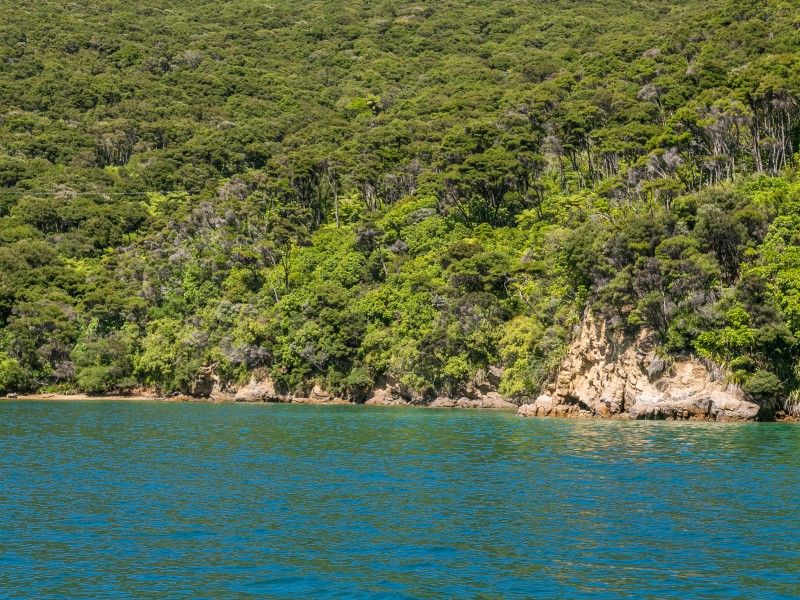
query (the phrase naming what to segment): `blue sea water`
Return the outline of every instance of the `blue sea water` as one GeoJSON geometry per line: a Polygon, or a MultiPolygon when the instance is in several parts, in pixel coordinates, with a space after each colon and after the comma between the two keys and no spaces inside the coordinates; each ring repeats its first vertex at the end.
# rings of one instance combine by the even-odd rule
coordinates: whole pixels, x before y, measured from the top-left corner
{"type": "Polygon", "coordinates": [[[790,424],[710,424],[518,419],[512,413],[334,406],[176,404],[93,402],[44,403],[0,402],[0,598],[94,599],[207,598],[456,599],[681,598],[762,599],[800,597],[800,427],[790,424]]]}

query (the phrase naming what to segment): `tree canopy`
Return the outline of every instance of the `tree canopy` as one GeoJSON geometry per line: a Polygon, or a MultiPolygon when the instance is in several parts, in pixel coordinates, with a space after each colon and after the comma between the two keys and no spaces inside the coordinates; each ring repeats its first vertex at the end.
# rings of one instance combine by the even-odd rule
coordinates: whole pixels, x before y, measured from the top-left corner
{"type": "Polygon", "coordinates": [[[746,390],[785,397],[799,386],[800,295],[797,159],[800,142],[800,26],[793,3],[776,0],[597,0],[428,2],[179,0],[0,2],[0,384],[4,390],[49,388],[104,393],[148,385],[167,391],[186,390],[201,365],[213,365],[222,379],[241,380],[258,367],[289,388],[318,384],[355,398],[389,372],[422,397],[453,392],[491,365],[504,367],[503,392],[513,397],[534,394],[561,358],[569,332],[587,304],[615,315],[621,327],[655,329],[666,353],[695,353],[726,365],[746,390]]]}

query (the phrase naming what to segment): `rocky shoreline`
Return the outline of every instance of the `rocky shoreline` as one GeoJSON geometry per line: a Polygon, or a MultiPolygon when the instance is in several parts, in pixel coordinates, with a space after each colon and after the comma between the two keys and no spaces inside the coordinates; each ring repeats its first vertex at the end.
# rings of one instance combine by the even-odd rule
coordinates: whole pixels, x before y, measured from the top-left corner
{"type": "Polygon", "coordinates": [[[610,418],[638,420],[751,421],[795,420],[795,416],[785,414],[774,402],[759,402],[743,393],[741,389],[730,381],[727,373],[718,366],[693,356],[663,357],[658,354],[655,334],[644,329],[633,336],[611,318],[592,315],[588,310],[555,378],[545,386],[542,394],[535,401],[520,406],[518,414],[524,417],[565,417],[610,418]]]}
{"type": "MultiPolygon", "coordinates": [[[[694,356],[664,357],[658,354],[657,336],[646,328],[632,334],[614,316],[594,315],[588,310],[575,331],[567,353],[556,374],[544,387],[540,396],[523,403],[502,397],[499,392],[502,370],[493,366],[451,397],[424,398],[405,388],[399,380],[388,374],[365,396],[358,399],[336,397],[316,385],[310,390],[291,393],[280,390],[265,373],[253,373],[247,384],[229,392],[236,402],[284,402],[326,404],[362,403],[368,405],[395,406],[426,406],[434,408],[513,409],[522,417],[604,418],[637,420],[746,421],[796,420],[800,415],[785,414],[777,404],[749,397],[732,382],[723,368],[694,356]]],[[[220,393],[211,373],[207,373],[197,385],[211,395],[220,393]]]]}
{"type": "Polygon", "coordinates": [[[441,397],[427,404],[417,404],[402,401],[392,402],[357,402],[335,397],[324,398],[312,397],[293,397],[283,400],[268,400],[264,399],[242,400],[229,395],[203,397],[183,395],[170,396],[130,395],[110,395],[92,396],[84,394],[37,394],[13,395],[0,399],[12,402],[14,400],[52,402],[87,401],[142,402],[185,403],[241,403],[335,405],[366,406],[397,406],[431,408],[518,410],[518,405],[507,401],[489,402],[464,398],[447,398],[441,397]]]}
{"type": "Polygon", "coordinates": [[[358,399],[339,397],[324,390],[319,385],[315,385],[309,390],[297,390],[293,392],[282,390],[264,373],[253,373],[248,383],[235,390],[220,389],[219,384],[211,380],[204,384],[209,397],[217,397],[236,402],[258,402],[316,404],[361,404],[369,406],[422,406],[432,408],[496,409],[517,410],[519,405],[501,396],[497,391],[502,373],[499,369],[492,368],[480,381],[468,384],[456,397],[438,397],[432,400],[426,399],[405,388],[397,379],[389,375],[381,379],[377,386],[358,399]]]}
{"type": "Polygon", "coordinates": [[[575,403],[556,404],[552,398],[542,395],[535,402],[519,405],[504,399],[497,401],[488,401],[464,398],[450,398],[440,397],[429,403],[414,403],[402,400],[354,402],[342,398],[313,396],[307,397],[293,397],[282,400],[256,399],[246,400],[225,394],[218,396],[201,397],[184,395],[169,396],[147,395],[115,395],[92,396],[81,394],[32,394],[28,395],[12,395],[1,400],[11,401],[16,400],[48,402],[88,401],[190,403],[236,403],[334,405],[364,406],[406,407],[441,409],[486,410],[514,410],[519,417],[637,420],[720,421],[751,421],[766,420],[786,422],[800,422],[800,418],[779,412],[772,415],[771,419],[759,419],[748,404],[730,405],[717,403],[713,401],[695,403],[681,412],[671,409],[665,410],[663,405],[641,413],[620,413],[609,415],[600,415],[575,403]]]}
{"type": "MultiPolygon", "coordinates": [[[[485,402],[463,398],[439,398],[427,404],[416,404],[404,401],[388,402],[354,402],[339,398],[322,399],[307,397],[299,397],[282,401],[264,400],[238,401],[230,396],[215,397],[130,395],[124,396],[91,396],[83,394],[33,394],[0,398],[7,401],[18,400],[44,402],[88,401],[188,403],[237,403],[334,405],[363,406],[406,407],[442,409],[485,410],[514,410],[519,417],[588,419],[647,420],[705,421],[739,422],[765,420],[747,415],[742,419],[741,405],[732,407],[713,403],[699,405],[699,410],[682,413],[664,412],[663,408],[642,414],[621,413],[605,416],[601,416],[576,404],[555,404],[548,397],[540,397],[536,402],[519,405],[505,400],[498,402],[485,402]]],[[[777,413],[767,420],[783,422],[800,422],[800,418],[782,413],[777,413]]]]}
{"type": "Polygon", "coordinates": [[[245,385],[233,386],[220,381],[211,367],[201,368],[187,395],[160,396],[152,390],[138,390],[130,396],[103,397],[52,394],[17,396],[21,399],[40,400],[98,400],[186,402],[282,403],[328,405],[406,406],[440,408],[515,410],[520,417],[599,418],[635,420],[720,421],[797,421],[800,415],[785,413],[777,403],[759,402],[743,393],[720,367],[693,356],[663,357],[658,354],[655,334],[646,330],[631,334],[611,318],[593,315],[587,311],[555,376],[545,385],[540,397],[521,404],[504,397],[498,392],[503,370],[492,367],[449,397],[426,398],[403,386],[401,381],[387,373],[374,388],[354,397],[340,397],[325,390],[317,384],[309,388],[290,391],[282,389],[263,371],[254,371],[245,385]]]}
{"type": "Polygon", "coordinates": [[[517,410],[519,405],[501,397],[497,391],[502,373],[499,369],[492,369],[477,383],[469,383],[457,397],[439,397],[432,400],[426,399],[403,387],[398,380],[390,376],[383,378],[375,388],[358,398],[343,398],[327,392],[317,384],[306,390],[301,389],[290,392],[283,390],[263,371],[253,372],[247,384],[239,386],[231,386],[220,381],[211,368],[204,368],[199,372],[188,394],[159,395],[155,390],[140,389],[129,395],[114,395],[92,396],[84,394],[34,394],[24,395],[10,394],[6,399],[49,401],[100,401],[104,400],[121,401],[247,403],[273,403],[329,405],[404,406],[413,406],[433,408],[494,409],[517,410]]]}

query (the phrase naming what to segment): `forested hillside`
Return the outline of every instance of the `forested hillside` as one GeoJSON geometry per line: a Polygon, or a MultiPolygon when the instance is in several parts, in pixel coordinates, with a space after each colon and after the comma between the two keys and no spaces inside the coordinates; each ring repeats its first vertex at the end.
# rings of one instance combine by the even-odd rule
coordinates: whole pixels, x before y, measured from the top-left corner
{"type": "Polygon", "coordinates": [[[187,389],[201,366],[208,365],[224,380],[241,381],[254,369],[264,369],[289,390],[314,383],[357,400],[388,372],[422,399],[452,393],[493,364],[504,368],[501,393],[518,399],[535,394],[563,356],[571,331],[587,305],[611,315],[620,328],[650,327],[661,335],[663,356],[694,353],[720,364],[755,398],[796,401],[800,364],[800,181],[796,174],[800,136],[800,15],[794,2],[774,0],[441,0],[431,1],[147,0],[76,2],[0,0],[0,391],[51,389],[109,394],[147,385],[168,392],[187,389]]]}

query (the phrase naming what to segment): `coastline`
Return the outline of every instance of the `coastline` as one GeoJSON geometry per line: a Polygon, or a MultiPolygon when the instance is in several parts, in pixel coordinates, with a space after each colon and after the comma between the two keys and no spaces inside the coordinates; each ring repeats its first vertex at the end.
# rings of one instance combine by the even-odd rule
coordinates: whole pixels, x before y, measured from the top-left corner
{"type": "MultiPolygon", "coordinates": [[[[100,396],[95,396],[84,394],[26,394],[12,397],[2,397],[0,400],[5,401],[34,401],[45,402],[50,401],[54,402],[71,401],[98,401],[141,402],[145,401],[156,402],[162,402],[173,401],[173,399],[155,396],[134,395],[116,396],[112,395],[100,396]]],[[[199,402],[200,399],[193,399],[199,402]]]]}
{"type": "Polygon", "coordinates": [[[331,399],[298,398],[291,401],[252,401],[244,402],[235,400],[233,396],[215,397],[198,397],[183,395],[170,397],[142,395],[115,395],[95,396],[84,394],[26,394],[13,397],[1,397],[0,401],[10,402],[17,401],[56,402],[148,402],[171,403],[202,403],[225,404],[289,404],[326,405],[405,407],[440,409],[487,410],[499,410],[514,411],[519,410],[517,406],[503,406],[481,405],[477,403],[463,404],[454,399],[439,399],[429,404],[395,403],[373,403],[369,402],[359,403],[336,398],[331,399]]]}
{"type": "MultiPolygon", "coordinates": [[[[429,404],[393,403],[357,403],[339,399],[326,401],[304,398],[300,401],[280,402],[261,401],[257,402],[243,402],[234,400],[232,396],[222,397],[194,397],[185,395],[170,397],[142,395],[94,396],[83,394],[30,394],[13,397],[0,397],[0,403],[18,401],[52,402],[133,402],[168,403],[254,404],[304,404],[318,406],[344,405],[351,406],[372,406],[441,409],[450,409],[492,411],[515,411],[519,414],[519,408],[488,406],[474,404],[464,405],[455,400],[443,402],[441,398],[429,404]]],[[[626,415],[601,416],[593,415],[559,415],[554,414],[545,416],[523,415],[535,419],[563,419],[612,420],[639,421],[643,419],[633,419],[626,415]]],[[[752,422],[800,423],[800,418],[784,414],[776,414],[774,419],[763,421],[738,421],[741,422],[752,422]]],[[[691,419],[644,419],[654,421],[697,422],[727,422],[710,419],[691,419]]]]}

